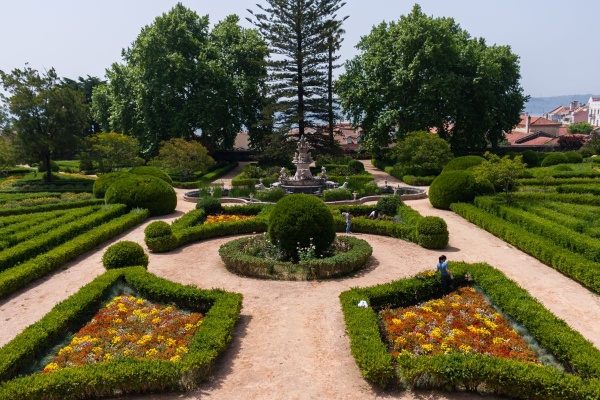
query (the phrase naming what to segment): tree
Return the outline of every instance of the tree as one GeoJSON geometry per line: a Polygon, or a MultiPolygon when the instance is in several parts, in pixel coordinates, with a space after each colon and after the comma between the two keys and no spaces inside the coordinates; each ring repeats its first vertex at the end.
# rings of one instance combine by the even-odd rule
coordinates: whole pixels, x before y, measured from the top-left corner
{"type": "Polygon", "coordinates": [[[479,165],[474,167],[473,171],[476,182],[489,181],[496,187],[501,187],[505,194],[506,204],[511,203],[511,193],[517,186],[518,180],[523,174],[527,166],[523,163],[521,155],[515,156],[512,160],[508,155],[501,158],[497,155],[487,152],[483,155],[487,160],[479,165]]]}
{"type": "Polygon", "coordinates": [[[389,157],[393,159],[395,163],[402,164],[402,175],[429,176],[439,174],[447,163],[451,160],[453,156],[448,143],[436,135],[421,131],[407,134],[405,138],[399,141],[396,146],[391,149],[389,157]]]}
{"type": "Polygon", "coordinates": [[[339,0],[267,0],[268,6],[257,5],[261,12],[256,13],[248,10],[255,19],[248,18],[258,29],[268,43],[275,57],[269,59],[270,86],[277,105],[275,111],[276,118],[275,127],[282,132],[287,132],[294,127],[298,128],[299,137],[307,134],[306,128],[328,120],[330,115],[327,105],[327,71],[335,69],[334,63],[337,58],[333,54],[339,47],[342,21],[337,18],[337,11],[346,4],[339,0]]]}
{"type": "MultiPolygon", "coordinates": [[[[17,162],[17,155],[16,150],[13,144],[14,136],[7,131],[0,130],[0,171],[6,171],[15,166],[17,162]]],[[[1,123],[1,117],[0,120],[1,123]]]]}
{"type": "Polygon", "coordinates": [[[194,177],[195,172],[204,172],[216,162],[208,155],[207,149],[203,145],[196,141],[189,141],[179,138],[173,138],[163,143],[162,141],[158,156],[151,160],[149,164],[163,168],[171,174],[178,175],[184,180],[188,180],[194,177]]]}
{"type": "Polygon", "coordinates": [[[53,157],[71,149],[76,149],[80,141],[80,136],[86,125],[86,108],[84,102],[83,94],[70,88],[62,86],[54,69],[41,74],[36,70],[26,66],[23,70],[14,69],[9,75],[0,70],[0,75],[4,88],[11,96],[2,94],[0,98],[8,104],[11,126],[17,134],[15,144],[21,154],[25,156],[29,162],[37,162],[42,161],[46,167],[46,181],[50,182],[52,178],[50,163],[53,157]]]}
{"type": "Polygon", "coordinates": [[[160,142],[173,138],[193,139],[197,136],[210,151],[217,149],[231,149],[236,136],[243,126],[253,125],[257,118],[256,110],[262,99],[261,80],[266,79],[266,71],[263,64],[267,51],[266,45],[254,30],[240,28],[237,24],[237,17],[229,17],[210,32],[208,16],[201,17],[179,3],[173,9],[155,19],[152,24],[143,28],[131,47],[123,50],[124,64],[114,64],[107,72],[109,83],[94,90],[93,99],[93,111],[95,119],[101,124],[104,130],[111,130],[134,136],[140,141],[143,155],[148,158],[156,154],[160,142]]]}
{"type": "Polygon", "coordinates": [[[563,135],[558,138],[558,143],[561,150],[564,151],[578,150],[584,145],[585,141],[584,136],[570,135],[563,135]]]}
{"type": "Polygon", "coordinates": [[[589,134],[594,130],[594,126],[587,122],[583,121],[579,122],[577,122],[572,124],[568,126],[568,133],[571,134],[589,134]]]}
{"type": "Polygon", "coordinates": [[[107,133],[98,133],[86,138],[86,150],[81,156],[83,161],[91,162],[101,172],[109,172],[121,167],[129,167],[143,164],[143,159],[139,158],[140,148],[138,140],[133,137],[113,132],[107,133]]]}
{"type": "Polygon", "coordinates": [[[507,46],[486,46],[484,39],[472,39],[453,19],[427,17],[416,4],[411,13],[401,17],[398,22],[382,23],[361,39],[357,47],[362,53],[346,63],[346,72],[339,77],[336,86],[343,111],[355,125],[364,128],[364,145],[374,151],[402,138],[408,132],[422,130],[426,131],[435,130],[438,135],[449,142],[455,154],[497,145],[502,140],[504,131],[508,131],[518,123],[523,105],[527,98],[519,84],[520,74],[518,59],[507,46]]]}
{"type": "Polygon", "coordinates": [[[89,75],[85,78],[79,77],[77,81],[67,78],[62,78],[61,83],[63,86],[71,88],[71,89],[81,91],[84,95],[87,108],[88,126],[86,127],[84,135],[88,136],[92,134],[101,132],[101,128],[98,122],[95,121],[91,112],[92,95],[95,87],[105,84],[106,82],[97,77],[93,77],[89,75]]]}

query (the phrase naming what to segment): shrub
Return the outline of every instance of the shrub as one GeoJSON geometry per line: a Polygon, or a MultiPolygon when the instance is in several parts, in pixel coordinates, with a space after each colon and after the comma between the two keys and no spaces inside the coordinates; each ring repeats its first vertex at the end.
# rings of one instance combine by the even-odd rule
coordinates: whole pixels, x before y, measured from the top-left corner
{"type": "Polygon", "coordinates": [[[177,238],[173,235],[171,227],[169,224],[163,221],[156,221],[149,224],[144,230],[145,236],[145,243],[150,250],[154,252],[163,252],[172,250],[178,247],[179,244],[177,238]]]}
{"type": "Polygon", "coordinates": [[[121,178],[130,175],[126,172],[112,172],[110,173],[102,174],[96,179],[93,185],[93,193],[96,198],[104,198],[107,190],[109,186],[117,180],[121,178]]]}
{"type": "Polygon", "coordinates": [[[472,155],[468,155],[470,156],[466,156],[458,157],[453,159],[445,165],[442,172],[446,172],[460,170],[466,170],[482,163],[486,160],[484,157],[472,155]]]}
{"type": "Polygon", "coordinates": [[[133,266],[142,266],[147,268],[148,262],[148,257],[143,248],[137,243],[130,241],[121,241],[109,247],[104,254],[102,258],[103,265],[107,270],[111,269],[122,268],[133,266]]]}
{"type": "Polygon", "coordinates": [[[398,208],[404,204],[399,196],[393,196],[385,196],[379,199],[375,207],[378,210],[379,214],[391,216],[397,215],[398,208]]]}
{"type": "Polygon", "coordinates": [[[556,165],[561,164],[568,163],[568,159],[566,155],[564,153],[558,152],[555,152],[547,154],[541,163],[541,166],[544,167],[556,165]]]}
{"type": "Polygon", "coordinates": [[[435,176],[428,176],[418,177],[411,175],[405,175],[401,177],[401,180],[409,185],[416,186],[427,186],[431,185],[431,184],[435,178],[435,176]]]}
{"type": "Polygon", "coordinates": [[[129,209],[136,208],[145,208],[149,210],[151,216],[157,216],[169,214],[173,212],[177,204],[177,197],[175,191],[169,184],[162,180],[153,176],[147,175],[137,175],[129,174],[129,175],[117,180],[110,186],[106,192],[105,197],[106,204],[126,204],[129,209]]]}
{"type": "Polygon", "coordinates": [[[442,218],[431,216],[427,216],[418,221],[416,228],[417,244],[427,249],[442,249],[447,246],[449,239],[449,234],[446,223],[442,218]]]}
{"type": "Polygon", "coordinates": [[[427,132],[421,131],[408,133],[402,140],[398,140],[396,146],[389,150],[389,156],[393,161],[394,167],[397,172],[399,178],[403,175],[428,176],[440,174],[445,164],[453,158],[449,143],[437,135],[433,135],[427,132]]]}
{"type": "Polygon", "coordinates": [[[335,228],[332,214],[324,203],[319,199],[313,196],[301,194],[294,194],[283,198],[276,203],[270,215],[268,225],[268,231],[271,241],[279,247],[287,257],[298,260],[297,247],[307,248],[314,244],[316,254],[320,255],[327,251],[335,238],[335,228]]]}
{"type": "Polygon", "coordinates": [[[338,188],[334,189],[328,189],[323,191],[322,196],[324,201],[336,201],[352,199],[352,194],[350,190],[345,188],[338,188]]]}
{"type": "Polygon", "coordinates": [[[137,175],[149,175],[154,176],[163,180],[170,185],[174,184],[171,178],[166,172],[157,167],[149,166],[138,166],[131,169],[130,173],[137,175]]]}
{"type": "Polygon", "coordinates": [[[540,158],[538,154],[538,153],[532,150],[527,150],[522,153],[523,158],[523,162],[528,165],[526,166],[529,168],[534,168],[540,166],[540,158]]]}
{"type": "MultiPolygon", "coordinates": [[[[50,161],[51,171],[54,172],[59,172],[60,168],[59,164],[56,161],[52,160],[50,161]]],[[[39,163],[38,168],[38,172],[46,172],[47,170],[45,163],[43,161],[39,163]]]]}
{"type": "Polygon", "coordinates": [[[353,174],[358,174],[364,171],[365,169],[363,163],[357,160],[352,159],[352,160],[348,162],[348,168],[350,173],[353,174]]]}
{"type": "Polygon", "coordinates": [[[265,202],[276,202],[282,198],[286,195],[285,189],[278,187],[273,188],[266,190],[259,190],[255,192],[255,199],[265,202]]]}
{"type": "Polygon", "coordinates": [[[461,202],[472,202],[476,195],[477,187],[475,180],[471,172],[456,170],[454,171],[444,172],[437,177],[432,183],[428,191],[430,203],[436,208],[443,209],[448,209],[452,203],[461,202]]]}
{"type": "Polygon", "coordinates": [[[567,158],[569,164],[570,163],[575,164],[582,163],[583,161],[583,155],[576,151],[569,151],[564,153],[567,158]]]}
{"type": "Polygon", "coordinates": [[[196,209],[203,209],[207,215],[215,215],[221,213],[223,209],[219,199],[215,197],[210,196],[210,197],[201,197],[196,205],[196,209]]]}

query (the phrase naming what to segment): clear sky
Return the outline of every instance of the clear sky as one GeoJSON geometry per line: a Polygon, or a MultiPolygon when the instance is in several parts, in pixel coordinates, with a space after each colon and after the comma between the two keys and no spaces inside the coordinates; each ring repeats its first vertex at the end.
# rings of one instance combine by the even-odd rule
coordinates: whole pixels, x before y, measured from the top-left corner
{"type": "MultiPolygon", "coordinates": [[[[600,0],[581,0],[574,2],[549,0],[420,0],[420,4],[425,14],[436,17],[451,17],[474,37],[484,37],[489,45],[509,45],[514,53],[520,56],[522,84],[526,94],[535,97],[593,93],[600,96],[600,38],[597,32],[600,15],[600,0]]],[[[89,75],[104,78],[105,70],[114,62],[121,62],[121,50],[132,43],[143,26],[151,24],[155,18],[171,9],[178,1],[171,0],[0,0],[0,70],[8,72],[14,68],[23,68],[26,62],[38,70],[54,67],[60,76],[75,79],[89,75]]],[[[410,12],[416,1],[390,0],[347,0],[339,15],[350,16],[344,25],[346,33],[341,52],[342,60],[350,59],[358,53],[354,47],[362,36],[368,34],[373,26],[383,21],[396,21],[402,15],[410,12]]],[[[209,15],[212,25],[231,13],[239,15],[243,26],[252,27],[244,18],[249,17],[248,8],[256,10],[256,3],[265,4],[263,0],[180,0],[184,5],[202,15],[209,15]]]]}

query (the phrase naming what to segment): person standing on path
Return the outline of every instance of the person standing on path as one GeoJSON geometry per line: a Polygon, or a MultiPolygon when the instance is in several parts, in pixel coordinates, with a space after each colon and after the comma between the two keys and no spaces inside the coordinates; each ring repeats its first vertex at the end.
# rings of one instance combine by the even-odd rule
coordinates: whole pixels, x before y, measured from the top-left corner
{"type": "Polygon", "coordinates": [[[453,277],[449,270],[446,255],[439,256],[439,261],[437,264],[436,268],[441,274],[441,278],[442,292],[446,293],[453,289],[453,277]]]}
{"type": "Polygon", "coordinates": [[[352,232],[350,231],[351,223],[351,215],[349,211],[347,211],[341,214],[344,216],[346,220],[346,234],[351,234],[352,232]]]}

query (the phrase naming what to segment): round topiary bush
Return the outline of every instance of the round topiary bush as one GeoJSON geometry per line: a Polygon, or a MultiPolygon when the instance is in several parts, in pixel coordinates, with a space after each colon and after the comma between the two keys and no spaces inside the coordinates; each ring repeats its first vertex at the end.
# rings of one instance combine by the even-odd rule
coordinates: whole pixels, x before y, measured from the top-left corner
{"type": "Polygon", "coordinates": [[[448,209],[452,203],[459,202],[472,202],[477,193],[477,186],[474,178],[471,172],[458,170],[456,171],[444,172],[434,179],[429,189],[428,194],[430,202],[435,208],[444,209],[448,209]]]}
{"type": "Polygon", "coordinates": [[[315,248],[316,255],[322,254],[329,248],[336,236],[334,223],[332,214],[325,204],[318,198],[310,195],[300,194],[293,194],[283,198],[276,203],[271,212],[268,223],[268,232],[271,242],[278,246],[288,258],[298,260],[298,247],[307,248],[312,244],[315,248]]]}
{"type": "Polygon", "coordinates": [[[129,209],[138,208],[144,208],[149,210],[151,216],[157,216],[169,214],[173,212],[177,204],[177,197],[175,191],[169,184],[162,180],[153,176],[128,174],[112,183],[108,188],[105,195],[105,200],[106,204],[126,204],[129,209]]]}
{"type": "Polygon", "coordinates": [[[470,155],[468,156],[463,156],[455,158],[448,162],[444,167],[442,171],[443,172],[455,171],[460,170],[466,170],[475,166],[479,165],[487,160],[483,157],[474,155],[470,155]]]}
{"type": "Polygon", "coordinates": [[[568,163],[568,159],[567,157],[564,153],[556,152],[555,152],[547,154],[541,163],[541,166],[544,167],[556,165],[561,164],[568,163]]]}
{"type": "Polygon", "coordinates": [[[348,165],[349,172],[352,174],[358,174],[364,171],[365,169],[364,164],[358,160],[353,159],[349,161],[347,165],[348,165]]]}
{"type": "Polygon", "coordinates": [[[536,152],[532,150],[527,150],[522,153],[523,158],[522,161],[526,164],[528,168],[532,168],[537,167],[540,165],[540,157],[537,152],[536,152]]]}
{"type": "Polygon", "coordinates": [[[376,204],[375,209],[382,215],[394,216],[397,215],[397,209],[404,204],[399,196],[391,195],[393,196],[385,196],[379,199],[376,204]]]}
{"type": "Polygon", "coordinates": [[[567,158],[569,164],[570,163],[575,164],[582,163],[583,161],[583,157],[579,152],[575,151],[569,151],[564,153],[567,158]]]}
{"type": "Polygon", "coordinates": [[[149,175],[154,176],[163,180],[170,185],[174,184],[171,178],[166,172],[157,167],[147,166],[138,166],[131,169],[130,173],[137,175],[149,175]]]}
{"type": "Polygon", "coordinates": [[[142,266],[147,268],[148,262],[148,257],[143,248],[137,243],[130,241],[121,241],[109,247],[104,254],[102,258],[103,265],[107,270],[135,266],[142,266]]]}
{"type": "Polygon", "coordinates": [[[196,209],[203,209],[206,215],[215,215],[220,214],[223,210],[222,206],[219,199],[215,197],[209,196],[211,197],[204,197],[200,198],[196,205],[196,209]]]}
{"type": "Polygon", "coordinates": [[[101,174],[95,181],[93,187],[93,191],[94,197],[99,198],[104,198],[107,190],[109,186],[117,180],[130,174],[126,172],[110,172],[112,173],[101,174]]]}
{"type": "Polygon", "coordinates": [[[173,235],[171,226],[167,223],[163,221],[156,221],[149,224],[144,230],[145,236],[144,241],[149,249],[154,252],[166,252],[175,249],[178,245],[177,238],[173,235]]]}
{"type": "Polygon", "coordinates": [[[449,239],[449,234],[446,222],[442,218],[431,216],[427,216],[419,221],[416,227],[417,243],[421,246],[427,249],[442,249],[447,246],[449,239]]]}

